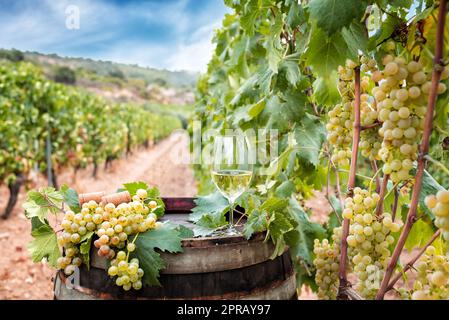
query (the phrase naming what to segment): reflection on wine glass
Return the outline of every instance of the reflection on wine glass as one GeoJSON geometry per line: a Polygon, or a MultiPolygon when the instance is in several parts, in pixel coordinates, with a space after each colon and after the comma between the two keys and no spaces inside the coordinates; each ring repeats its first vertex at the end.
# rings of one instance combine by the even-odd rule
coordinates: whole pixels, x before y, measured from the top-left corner
{"type": "Polygon", "coordinates": [[[236,199],[239,197],[248,189],[252,175],[253,163],[251,156],[251,148],[247,137],[242,134],[230,134],[215,137],[214,141],[212,170],[211,171],[212,179],[215,185],[222,195],[228,199],[230,205],[229,218],[229,223],[228,227],[225,231],[225,235],[235,235],[239,234],[234,225],[233,217],[233,213],[236,199]]]}

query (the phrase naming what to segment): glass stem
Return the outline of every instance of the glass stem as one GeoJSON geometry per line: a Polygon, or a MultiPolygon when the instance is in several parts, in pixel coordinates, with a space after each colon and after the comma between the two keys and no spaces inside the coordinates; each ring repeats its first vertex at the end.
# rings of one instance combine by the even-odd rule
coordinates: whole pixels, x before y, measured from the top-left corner
{"type": "Polygon", "coordinates": [[[234,203],[236,202],[229,200],[230,205],[229,218],[229,228],[232,229],[234,228],[234,221],[233,217],[234,213],[234,203]]]}

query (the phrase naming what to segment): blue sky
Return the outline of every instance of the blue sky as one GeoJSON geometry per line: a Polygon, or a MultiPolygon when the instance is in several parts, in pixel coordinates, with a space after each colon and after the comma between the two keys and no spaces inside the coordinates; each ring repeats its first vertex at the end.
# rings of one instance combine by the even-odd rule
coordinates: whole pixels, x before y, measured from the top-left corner
{"type": "Polygon", "coordinates": [[[214,29],[220,26],[224,14],[230,11],[224,5],[222,0],[101,0],[0,0],[0,47],[59,54],[64,56],[83,57],[142,65],[173,70],[205,71],[213,49],[211,41],[214,29]],[[69,5],[75,5],[80,11],[79,29],[70,29],[65,26],[68,16],[66,10],[69,5]]]}

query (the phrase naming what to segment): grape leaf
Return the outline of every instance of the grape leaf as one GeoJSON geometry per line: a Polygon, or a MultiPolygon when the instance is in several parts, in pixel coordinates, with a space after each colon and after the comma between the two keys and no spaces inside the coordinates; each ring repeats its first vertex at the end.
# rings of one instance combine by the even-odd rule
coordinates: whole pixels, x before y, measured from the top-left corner
{"type": "Polygon", "coordinates": [[[292,1],[290,5],[290,6],[286,20],[286,23],[293,29],[300,25],[302,20],[303,22],[305,19],[303,6],[299,5],[296,1],[292,1]]]}
{"type": "Polygon", "coordinates": [[[282,101],[276,94],[268,98],[267,103],[263,111],[260,116],[261,121],[266,123],[266,129],[276,129],[282,132],[289,128],[289,122],[294,121],[299,118],[299,114],[301,110],[297,104],[294,109],[293,104],[282,101]]]}
{"type": "Polygon", "coordinates": [[[284,181],[277,187],[275,191],[275,195],[278,197],[285,198],[289,198],[294,191],[295,193],[296,188],[295,184],[291,181],[284,181]]]}
{"type": "Polygon", "coordinates": [[[247,122],[258,116],[263,110],[265,106],[265,99],[261,99],[261,100],[254,104],[246,106],[242,106],[236,109],[235,110],[233,114],[233,121],[234,125],[238,126],[238,125],[242,120],[246,122],[247,122]]]}
{"type": "Polygon", "coordinates": [[[282,62],[281,66],[281,70],[285,70],[286,74],[286,78],[293,87],[296,87],[301,75],[299,67],[297,62],[293,61],[286,60],[282,62]]]}
{"type": "Polygon", "coordinates": [[[424,201],[427,196],[436,194],[439,191],[445,189],[425,170],[423,175],[421,191],[419,197],[419,202],[421,207],[430,218],[433,219],[434,217],[433,213],[429,210],[424,201]]]}
{"type": "Polygon", "coordinates": [[[414,224],[406,240],[405,247],[408,251],[412,251],[413,249],[422,247],[433,235],[435,231],[430,224],[421,220],[417,220],[414,224]]]}
{"type": "Polygon", "coordinates": [[[344,65],[346,59],[354,57],[354,53],[349,50],[345,40],[340,32],[336,33],[331,36],[329,36],[322,30],[316,28],[311,33],[312,35],[310,40],[309,47],[305,55],[307,63],[317,75],[324,77],[337,70],[338,65],[344,65]]]}
{"type": "Polygon", "coordinates": [[[362,23],[358,22],[353,22],[348,26],[343,28],[341,32],[344,39],[349,49],[353,55],[357,54],[358,50],[365,52],[367,48],[368,42],[368,36],[367,31],[365,27],[362,23]]]}
{"type": "Polygon", "coordinates": [[[312,0],[309,5],[310,15],[312,19],[317,21],[317,25],[323,30],[330,34],[336,33],[346,26],[349,26],[353,20],[359,21],[364,13],[367,5],[366,1],[360,0],[356,1],[352,0],[312,0]]]}
{"type": "Polygon", "coordinates": [[[243,59],[245,59],[245,54],[247,50],[249,42],[249,38],[245,36],[243,36],[235,43],[232,54],[229,61],[230,66],[234,66],[238,65],[241,61],[243,59]]]}
{"type": "MultiPolygon", "coordinates": [[[[58,246],[56,234],[50,225],[46,224],[42,224],[41,226],[33,230],[32,230],[31,234],[34,240],[30,241],[28,245],[28,250],[31,256],[33,262],[41,262],[43,258],[46,258],[49,264],[54,267],[57,267],[57,260],[61,255],[61,253],[58,246]]],[[[38,218],[37,216],[32,219],[38,218]]]]}
{"type": "Polygon", "coordinates": [[[197,237],[203,237],[209,235],[215,231],[216,229],[226,225],[227,223],[226,219],[224,214],[218,215],[213,215],[207,214],[202,216],[199,220],[195,222],[195,227],[193,228],[194,236],[197,237]]]}
{"type": "Polygon", "coordinates": [[[88,232],[82,237],[80,247],[80,252],[82,256],[83,263],[84,263],[89,270],[90,267],[90,253],[91,245],[93,234],[93,232],[88,232]]]}
{"type": "Polygon", "coordinates": [[[149,189],[149,185],[148,187],[147,183],[141,181],[139,182],[124,183],[123,185],[125,189],[125,190],[129,192],[131,196],[134,196],[136,193],[138,189],[142,189],[147,190],[149,189]]]}
{"type": "Polygon", "coordinates": [[[271,85],[274,74],[275,74],[271,68],[264,68],[266,69],[261,69],[257,74],[257,82],[256,82],[262,93],[266,95],[270,94],[271,85]]]}
{"type": "Polygon", "coordinates": [[[76,213],[80,212],[81,209],[80,206],[78,194],[75,189],[69,188],[67,185],[63,184],[65,185],[61,186],[60,191],[62,194],[64,198],[64,202],[70,207],[70,209],[76,213]]]}
{"type": "Polygon", "coordinates": [[[179,231],[169,226],[164,226],[164,225],[157,229],[152,229],[138,235],[136,240],[135,238],[136,249],[131,256],[139,259],[140,267],[144,270],[143,283],[147,285],[156,285],[160,286],[159,278],[160,270],[166,266],[164,260],[159,256],[161,255],[154,250],[157,249],[164,252],[176,253],[182,252],[181,239],[179,231]]]}
{"type": "Polygon", "coordinates": [[[404,21],[394,13],[390,13],[383,22],[381,26],[376,33],[376,34],[369,38],[368,49],[371,50],[373,49],[380,44],[390,37],[393,33],[404,21]]]}
{"type": "Polygon", "coordinates": [[[276,211],[280,211],[286,208],[288,201],[287,199],[283,199],[274,197],[269,197],[265,202],[264,201],[260,207],[260,210],[263,211],[265,210],[269,212],[276,211]]]}
{"type": "Polygon", "coordinates": [[[312,265],[312,259],[313,245],[314,239],[321,239],[326,236],[326,232],[324,228],[319,224],[311,221],[307,215],[299,204],[296,199],[292,198],[291,197],[288,208],[290,213],[297,223],[296,231],[297,231],[299,236],[298,241],[288,242],[293,254],[297,257],[299,257],[309,264],[312,265]]]}
{"type": "Polygon", "coordinates": [[[229,204],[227,200],[222,195],[222,194],[217,191],[205,196],[199,197],[194,200],[196,207],[191,210],[193,212],[189,216],[189,220],[195,222],[201,219],[203,215],[219,216],[223,215],[225,211],[229,209],[229,204]]]}
{"type": "Polygon", "coordinates": [[[189,238],[193,238],[194,237],[194,233],[193,230],[183,225],[179,225],[177,228],[179,232],[179,237],[183,239],[189,238]]]}
{"type": "Polygon", "coordinates": [[[240,23],[242,27],[250,37],[254,34],[254,25],[257,18],[259,14],[258,1],[259,0],[251,0],[247,2],[246,2],[244,15],[242,15],[240,19],[240,23]]]}
{"type": "Polygon", "coordinates": [[[340,99],[340,95],[338,91],[337,86],[338,77],[336,72],[333,72],[325,77],[317,77],[313,83],[313,89],[314,93],[313,98],[315,103],[328,106],[336,104],[340,99]]]}
{"type": "Polygon", "coordinates": [[[383,6],[391,5],[393,7],[399,7],[408,8],[411,6],[412,2],[412,0],[389,0],[387,1],[381,1],[383,2],[383,6]]]}
{"type": "Polygon", "coordinates": [[[266,230],[268,225],[268,220],[267,212],[265,211],[253,210],[249,215],[248,219],[245,224],[244,227],[243,233],[246,238],[249,239],[253,234],[257,232],[261,232],[266,230]]]}
{"type": "Polygon", "coordinates": [[[270,237],[275,245],[275,249],[271,257],[272,258],[276,257],[284,252],[287,245],[283,235],[295,229],[291,221],[286,217],[285,212],[270,212],[270,218],[268,222],[267,233],[267,237],[270,237]]]}
{"type": "Polygon", "coordinates": [[[319,156],[321,149],[323,143],[325,139],[325,129],[323,123],[317,118],[309,114],[305,114],[302,121],[301,125],[299,127],[295,128],[294,135],[297,145],[295,146],[297,155],[301,160],[311,164],[314,166],[317,166],[319,162],[319,156]]]}
{"type": "Polygon", "coordinates": [[[47,188],[42,188],[37,191],[35,190],[29,191],[27,194],[27,200],[22,206],[25,210],[25,215],[29,218],[38,217],[43,223],[47,214],[51,213],[55,214],[59,212],[62,205],[64,199],[62,194],[53,188],[49,187],[47,188]]]}
{"type": "Polygon", "coordinates": [[[283,14],[276,14],[274,23],[270,27],[270,34],[266,45],[268,65],[269,69],[275,74],[279,73],[278,72],[279,63],[282,61],[282,47],[280,44],[280,40],[279,36],[282,30],[284,22],[283,21],[283,14]]]}

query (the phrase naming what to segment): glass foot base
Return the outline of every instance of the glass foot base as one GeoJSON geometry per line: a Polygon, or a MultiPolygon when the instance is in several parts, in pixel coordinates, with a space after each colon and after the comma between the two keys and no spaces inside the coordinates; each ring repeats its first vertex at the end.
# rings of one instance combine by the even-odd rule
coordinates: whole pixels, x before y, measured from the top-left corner
{"type": "Polygon", "coordinates": [[[214,231],[210,236],[238,236],[243,234],[238,230],[236,229],[234,225],[230,226],[231,225],[226,225],[214,231]]]}

